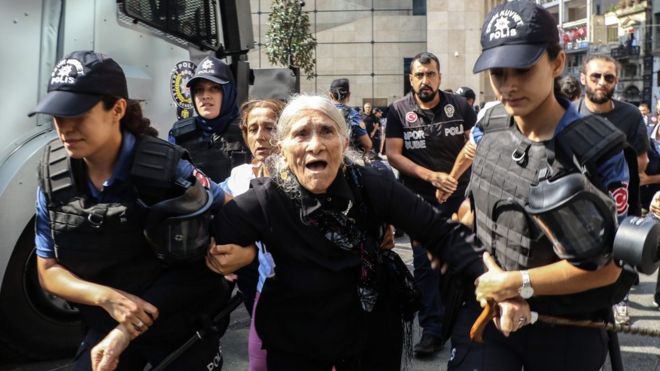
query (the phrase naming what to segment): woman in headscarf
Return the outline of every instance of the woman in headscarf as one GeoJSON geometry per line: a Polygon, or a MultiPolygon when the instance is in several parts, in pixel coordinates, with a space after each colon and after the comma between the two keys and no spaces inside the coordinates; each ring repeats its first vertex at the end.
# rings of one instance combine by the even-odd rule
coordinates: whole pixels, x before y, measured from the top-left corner
{"type": "Polygon", "coordinates": [[[229,66],[217,58],[210,56],[202,60],[196,68],[194,77],[188,81],[187,85],[191,90],[191,94],[197,116],[181,120],[175,123],[169,133],[168,140],[187,149],[196,165],[215,182],[220,183],[228,177],[232,168],[249,162],[249,154],[242,139],[238,125],[239,111],[236,99],[237,95],[233,75],[229,66]]]}

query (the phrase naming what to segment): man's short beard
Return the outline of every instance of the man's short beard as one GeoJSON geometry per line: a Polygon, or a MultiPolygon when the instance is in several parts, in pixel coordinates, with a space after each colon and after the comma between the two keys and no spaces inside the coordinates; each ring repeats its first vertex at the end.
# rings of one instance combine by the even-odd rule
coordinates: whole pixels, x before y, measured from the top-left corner
{"type": "Polygon", "coordinates": [[[586,95],[588,99],[592,102],[596,104],[601,104],[606,103],[612,99],[614,92],[614,88],[610,89],[607,89],[607,91],[604,95],[600,96],[598,96],[596,92],[588,86],[587,85],[586,91],[586,95]]]}
{"type": "Polygon", "coordinates": [[[427,103],[431,102],[435,98],[438,93],[438,89],[429,94],[424,92],[421,92],[421,88],[420,91],[416,91],[415,93],[420,100],[425,103],[427,103]]]}

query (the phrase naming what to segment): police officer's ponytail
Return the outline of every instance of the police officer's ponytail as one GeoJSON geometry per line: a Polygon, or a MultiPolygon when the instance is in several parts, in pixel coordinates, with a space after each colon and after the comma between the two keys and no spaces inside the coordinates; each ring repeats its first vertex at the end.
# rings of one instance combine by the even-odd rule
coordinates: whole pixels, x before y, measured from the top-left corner
{"type": "MultiPolygon", "coordinates": [[[[146,135],[156,137],[158,136],[158,132],[155,128],[150,126],[150,120],[143,116],[141,107],[138,101],[128,99],[127,102],[126,111],[124,116],[120,121],[120,125],[123,130],[126,130],[137,136],[146,135]]],[[[111,109],[115,104],[119,98],[106,96],[102,98],[102,101],[106,110],[111,109]]]]}

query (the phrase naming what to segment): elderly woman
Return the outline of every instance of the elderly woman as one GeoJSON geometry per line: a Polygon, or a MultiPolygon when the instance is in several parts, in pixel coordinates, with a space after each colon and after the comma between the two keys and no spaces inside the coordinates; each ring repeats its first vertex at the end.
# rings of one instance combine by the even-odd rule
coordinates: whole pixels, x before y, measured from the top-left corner
{"type": "MultiPolygon", "coordinates": [[[[247,245],[256,240],[264,241],[276,261],[275,276],[266,280],[256,310],[256,328],[267,351],[267,370],[330,370],[333,366],[338,370],[399,370],[401,357],[401,315],[389,289],[383,286],[384,270],[378,244],[384,224],[394,224],[428,247],[433,255],[471,280],[484,271],[480,253],[472,244],[472,235],[465,226],[448,220],[447,215],[439,214],[427,203],[396,182],[370,169],[353,164],[345,157],[349,141],[349,129],[342,115],[327,98],[315,96],[297,96],[284,108],[277,125],[280,153],[272,178],[253,181],[253,188],[227,204],[215,218],[218,244],[247,245]]],[[[206,263],[211,267],[225,273],[249,262],[255,255],[255,249],[226,245],[213,247],[206,263]]]]}

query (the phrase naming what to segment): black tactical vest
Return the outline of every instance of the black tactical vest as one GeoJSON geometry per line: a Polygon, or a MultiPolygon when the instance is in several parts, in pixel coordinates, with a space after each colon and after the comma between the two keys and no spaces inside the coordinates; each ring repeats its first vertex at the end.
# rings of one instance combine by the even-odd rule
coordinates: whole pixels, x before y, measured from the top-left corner
{"type": "Polygon", "coordinates": [[[530,186],[545,177],[564,172],[583,172],[597,187],[606,192],[597,172],[598,165],[622,149],[625,138],[610,122],[597,117],[581,118],[562,131],[557,137],[545,142],[532,142],[522,134],[500,104],[490,110],[482,122],[484,135],[479,144],[477,154],[473,163],[469,189],[473,199],[475,211],[476,235],[495,257],[505,270],[521,270],[549,264],[558,260],[550,242],[536,227],[523,208],[527,203],[530,186]]]}
{"type": "Polygon", "coordinates": [[[217,183],[224,181],[230,174],[232,168],[250,162],[251,156],[243,141],[241,130],[237,124],[233,123],[229,124],[223,133],[215,133],[210,136],[204,136],[203,130],[196,124],[196,118],[193,117],[176,122],[170,132],[170,135],[174,137],[177,144],[188,150],[193,161],[204,173],[217,183]]]}
{"type": "Polygon", "coordinates": [[[120,201],[101,204],[88,196],[83,160],[70,159],[59,139],[52,141],[45,149],[39,173],[40,183],[46,197],[57,262],[83,279],[135,293],[142,291],[160,273],[161,265],[144,239],[142,224],[146,211],[136,203],[138,196],[137,188],[146,190],[144,197],[155,197],[159,191],[163,199],[167,197],[167,191],[173,187],[178,162],[185,151],[160,139],[145,137],[137,142],[133,159],[130,179],[118,193],[122,195],[120,201]]]}

